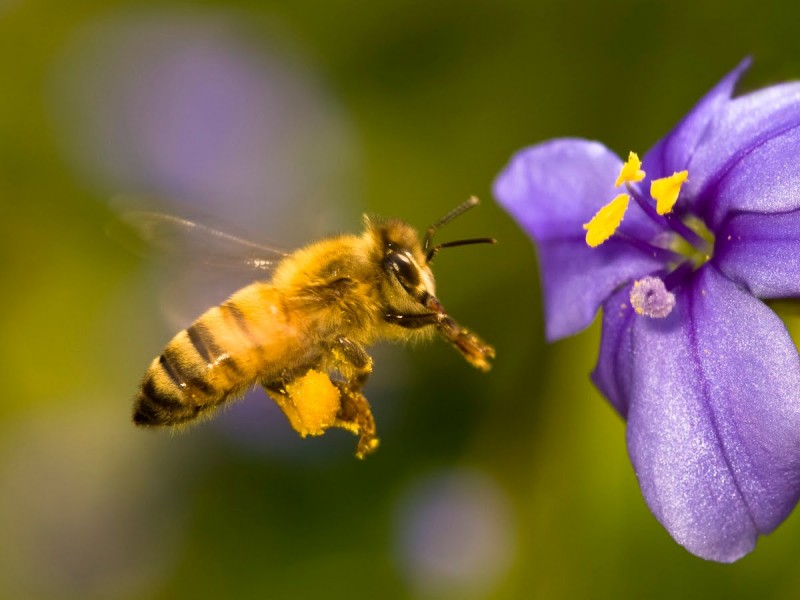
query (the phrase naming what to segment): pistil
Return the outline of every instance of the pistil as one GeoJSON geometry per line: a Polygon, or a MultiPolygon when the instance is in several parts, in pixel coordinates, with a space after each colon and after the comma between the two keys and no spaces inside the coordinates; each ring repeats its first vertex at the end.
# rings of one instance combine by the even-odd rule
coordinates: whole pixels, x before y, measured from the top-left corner
{"type": "Polygon", "coordinates": [[[630,302],[637,314],[651,318],[662,319],[668,316],[672,311],[675,305],[676,300],[674,294],[669,291],[662,280],[657,277],[649,276],[635,282],[630,293],[630,302]]]}

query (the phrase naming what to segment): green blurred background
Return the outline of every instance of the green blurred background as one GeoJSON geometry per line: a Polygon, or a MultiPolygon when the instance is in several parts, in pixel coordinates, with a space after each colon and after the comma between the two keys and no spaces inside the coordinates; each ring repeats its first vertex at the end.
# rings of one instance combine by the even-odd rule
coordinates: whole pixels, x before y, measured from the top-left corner
{"type": "Polygon", "coordinates": [[[756,59],[744,89],[800,76],[800,4],[793,2],[428,2],[320,0],[180,3],[0,0],[0,254],[4,276],[0,352],[4,389],[0,413],[0,598],[482,598],[799,597],[800,517],[795,514],[749,556],[730,566],[703,562],[676,545],[650,514],[641,497],[624,448],[624,424],[588,382],[598,343],[598,328],[550,346],[545,345],[534,247],[490,198],[491,181],[514,150],[564,134],[600,139],[619,152],[647,150],[717,80],[749,53],[756,59]],[[439,295],[454,315],[498,348],[494,371],[480,375],[442,342],[416,348],[377,347],[375,374],[368,387],[383,446],[364,462],[352,457],[356,440],[340,431],[301,441],[264,395],[256,394],[184,435],[135,430],[130,421],[131,399],[145,367],[175,331],[242,282],[179,264],[144,260],[104,233],[116,214],[145,198],[163,212],[203,216],[257,239],[295,246],[324,234],[359,230],[362,211],[401,217],[422,228],[473,193],[484,199],[483,205],[451,226],[440,238],[493,235],[500,245],[446,251],[436,259],[439,295]]]}

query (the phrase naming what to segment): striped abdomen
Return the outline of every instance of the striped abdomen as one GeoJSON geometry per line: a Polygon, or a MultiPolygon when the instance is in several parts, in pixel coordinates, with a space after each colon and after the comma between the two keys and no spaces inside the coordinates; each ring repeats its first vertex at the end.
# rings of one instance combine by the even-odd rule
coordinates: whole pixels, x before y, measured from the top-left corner
{"type": "Polygon", "coordinates": [[[241,290],[220,306],[210,309],[189,327],[176,335],[168,344],[161,355],[152,362],[145,375],[135,402],[133,419],[137,425],[148,426],[175,425],[191,421],[238,395],[257,380],[268,378],[278,369],[281,355],[293,344],[296,336],[287,324],[278,295],[272,287],[257,282],[241,290]]]}

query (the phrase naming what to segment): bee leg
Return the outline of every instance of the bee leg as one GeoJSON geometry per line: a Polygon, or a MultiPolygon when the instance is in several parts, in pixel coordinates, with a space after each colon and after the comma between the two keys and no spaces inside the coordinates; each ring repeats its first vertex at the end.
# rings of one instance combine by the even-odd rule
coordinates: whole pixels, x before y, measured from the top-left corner
{"type": "Polygon", "coordinates": [[[284,372],[274,380],[263,382],[263,387],[284,413],[292,426],[302,437],[309,435],[322,435],[329,427],[339,427],[359,436],[356,453],[359,459],[376,450],[379,445],[374,418],[368,401],[361,391],[372,369],[372,359],[362,346],[345,337],[341,336],[326,344],[331,360],[323,365],[316,365],[300,375],[284,372]],[[329,368],[341,374],[344,380],[332,380],[326,372],[329,368]]]}
{"type": "Polygon", "coordinates": [[[333,368],[341,372],[345,378],[351,390],[358,391],[362,389],[372,370],[372,359],[362,346],[346,337],[339,336],[329,344],[330,353],[334,360],[333,368]]]}
{"type": "Polygon", "coordinates": [[[302,437],[322,435],[328,428],[335,425],[341,408],[341,393],[325,372],[312,368],[302,375],[288,380],[283,376],[274,381],[263,382],[264,388],[284,413],[295,431],[302,437]]]}
{"type": "Polygon", "coordinates": [[[360,391],[360,387],[367,376],[357,377],[352,381],[332,381],[328,375],[316,369],[311,369],[303,375],[295,378],[281,377],[274,381],[263,383],[265,390],[285,414],[292,427],[301,437],[322,435],[329,427],[339,427],[359,436],[356,455],[359,459],[376,450],[379,442],[375,435],[376,427],[369,403],[360,391]]]}
{"type": "Polygon", "coordinates": [[[471,365],[480,370],[485,372],[491,370],[491,364],[490,360],[495,357],[495,351],[493,347],[487,344],[472,332],[462,327],[453,319],[448,316],[439,323],[438,327],[439,333],[457,349],[471,365]]]}
{"type": "Polygon", "coordinates": [[[351,386],[349,382],[332,382],[339,390],[341,397],[341,407],[336,416],[335,426],[345,429],[359,436],[356,452],[356,457],[360,459],[375,451],[379,445],[379,440],[376,436],[376,428],[374,418],[368,401],[362,393],[351,386]]]}
{"type": "Polygon", "coordinates": [[[335,361],[334,368],[339,371],[346,377],[346,381],[332,381],[339,390],[341,401],[341,406],[334,425],[345,429],[359,436],[356,453],[357,458],[363,458],[377,449],[379,441],[376,435],[376,426],[369,402],[361,392],[372,370],[372,359],[362,346],[346,337],[340,336],[331,343],[330,349],[335,361]]]}
{"type": "Polygon", "coordinates": [[[403,314],[391,312],[387,312],[383,317],[387,322],[395,324],[408,329],[416,329],[427,326],[434,325],[438,325],[442,318],[442,314],[434,312],[417,314],[403,314]]]}
{"type": "Polygon", "coordinates": [[[286,386],[295,380],[295,375],[285,368],[274,380],[263,380],[261,383],[265,390],[270,396],[279,395],[285,396],[287,393],[286,386]]]}
{"type": "Polygon", "coordinates": [[[470,331],[460,325],[446,313],[437,299],[430,297],[428,301],[429,308],[436,308],[436,312],[417,314],[401,314],[390,312],[384,315],[385,320],[405,328],[414,329],[431,325],[435,326],[440,335],[456,348],[470,364],[482,371],[488,371],[491,367],[490,360],[495,357],[495,351],[493,347],[487,344],[470,331]]]}
{"type": "Polygon", "coordinates": [[[288,372],[284,371],[278,379],[268,382],[263,382],[262,384],[269,397],[272,398],[282,411],[289,421],[293,429],[303,436],[305,429],[302,419],[294,402],[287,390],[287,386],[295,379],[288,372]]]}

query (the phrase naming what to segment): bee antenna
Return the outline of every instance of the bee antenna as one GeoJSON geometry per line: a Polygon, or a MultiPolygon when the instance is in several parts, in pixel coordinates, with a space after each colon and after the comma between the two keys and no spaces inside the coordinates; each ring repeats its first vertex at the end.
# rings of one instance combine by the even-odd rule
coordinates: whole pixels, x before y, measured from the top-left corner
{"type": "MultiPolygon", "coordinates": [[[[423,244],[423,250],[428,256],[432,256],[429,251],[433,236],[437,230],[445,225],[468,210],[479,204],[479,200],[476,196],[472,196],[466,201],[455,208],[427,228],[423,244]]],[[[445,247],[444,244],[439,247],[445,247]]],[[[459,245],[457,244],[448,244],[451,245],[459,245]]]]}
{"type": "Polygon", "coordinates": [[[426,256],[426,262],[430,263],[438,251],[443,248],[476,244],[496,244],[497,240],[493,238],[472,238],[470,239],[457,240],[438,244],[428,250],[426,256]]]}

